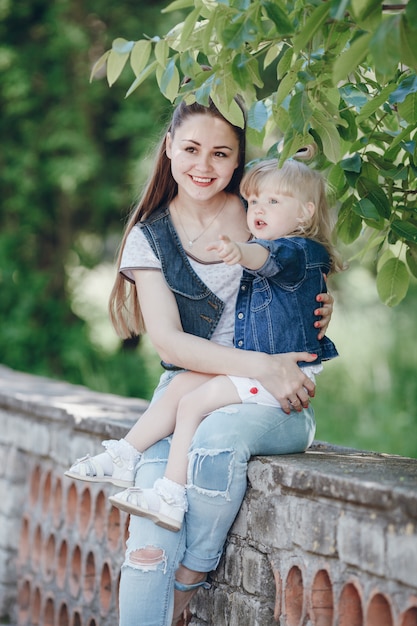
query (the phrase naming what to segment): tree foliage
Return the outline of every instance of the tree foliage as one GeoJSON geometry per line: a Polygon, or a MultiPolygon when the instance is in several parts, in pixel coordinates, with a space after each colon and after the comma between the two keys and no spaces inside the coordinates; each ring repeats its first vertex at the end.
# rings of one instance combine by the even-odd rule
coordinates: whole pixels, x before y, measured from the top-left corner
{"type": "Polygon", "coordinates": [[[172,103],[182,99],[207,103],[210,96],[227,118],[239,126],[243,124],[242,113],[233,100],[236,93],[242,94],[248,107],[248,140],[284,160],[312,141],[319,146],[315,165],[326,172],[338,206],[337,235],[348,245],[360,238],[360,256],[372,254],[377,272],[377,287],[381,300],[390,307],[398,304],[406,295],[411,277],[417,277],[416,126],[417,120],[417,0],[410,0],[404,4],[384,4],[376,0],[174,0],[164,11],[186,10],[186,17],[165,35],[131,40],[118,37],[97,62],[92,75],[106,67],[109,85],[117,82],[129,60],[133,81],[127,91],[126,96],[143,86],[148,76],[155,75],[161,93],[172,103]],[[182,80],[186,75],[190,80],[184,84],[182,80]]]}
{"type": "MultiPolygon", "coordinates": [[[[68,270],[74,266],[94,267],[102,259],[114,261],[115,246],[109,245],[112,232],[120,233],[124,217],[137,192],[135,163],[148,151],[152,133],[159,135],[161,123],[159,117],[167,106],[156,85],[145,86],[139,99],[123,102],[123,96],[127,83],[122,82],[113,90],[108,89],[104,79],[89,83],[90,68],[111,43],[120,28],[130,36],[143,32],[160,17],[161,3],[150,3],[135,17],[137,2],[126,0],[121,7],[109,0],[25,0],[16,3],[6,0],[0,3],[0,128],[1,135],[0,166],[1,209],[0,214],[0,356],[2,363],[18,369],[84,383],[99,364],[105,362],[104,355],[96,354],[89,338],[86,325],[72,310],[68,284],[68,270]]],[[[177,16],[165,16],[165,30],[177,16]]],[[[146,395],[139,384],[137,391],[146,395]]]]}

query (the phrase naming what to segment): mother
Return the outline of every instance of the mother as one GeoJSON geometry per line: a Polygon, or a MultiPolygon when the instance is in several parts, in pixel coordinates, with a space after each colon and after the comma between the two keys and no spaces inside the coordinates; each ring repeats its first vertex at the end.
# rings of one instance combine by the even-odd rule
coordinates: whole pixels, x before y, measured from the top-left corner
{"type": "MultiPolygon", "coordinates": [[[[245,163],[245,131],[230,124],[210,101],[209,106],[180,104],[175,110],[170,124],[159,146],[153,171],[125,231],[118,261],[120,269],[110,299],[111,319],[122,338],[146,330],[162,361],[165,370],[155,394],[162,394],[172,376],[183,369],[215,374],[228,374],[258,378],[281,403],[282,409],[244,404],[226,407],[209,415],[199,427],[189,451],[188,488],[189,508],[181,532],[174,533],[157,526],[147,519],[131,516],[130,531],[120,585],[120,626],[168,626],[178,623],[191,597],[200,586],[207,586],[206,575],[218,565],[228,532],[239,510],[245,493],[247,464],[251,455],[301,453],[312,443],[315,430],[314,414],[309,405],[309,396],[314,396],[314,384],[298,369],[297,362],[313,360],[307,352],[273,355],[244,351],[245,346],[233,347],[234,305],[240,282],[241,267],[221,264],[205,247],[223,232],[239,242],[248,240],[244,206],[237,192],[245,163]]],[[[139,487],[150,487],[164,472],[170,441],[165,438],[145,452],[137,468],[135,484],[139,487]]],[[[319,294],[317,299],[324,306],[315,310],[318,320],[315,325],[323,335],[331,316],[332,298],[327,294],[319,294]]]]}

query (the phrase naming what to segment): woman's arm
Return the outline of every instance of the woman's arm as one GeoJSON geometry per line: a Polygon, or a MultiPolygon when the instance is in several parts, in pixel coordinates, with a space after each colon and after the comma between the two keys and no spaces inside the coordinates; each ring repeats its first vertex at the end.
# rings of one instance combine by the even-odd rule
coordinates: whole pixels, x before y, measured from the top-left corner
{"type": "Polygon", "coordinates": [[[196,336],[183,332],[175,297],[168,287],[161,272],[153,270],[134,270],[134,275],[142,312],[150,339],[162,360],[190,370],[212,374],[226,374],[256,378],[277,398],[285,412],[290,412],[290,402],[292,407],[298,410],[308,405],[309,396],[314,396],[315,385],[302,371],[297,365],[297,361],[312,361],[316,358],[307,352],[272,355],[226,347],[196,336]]]}

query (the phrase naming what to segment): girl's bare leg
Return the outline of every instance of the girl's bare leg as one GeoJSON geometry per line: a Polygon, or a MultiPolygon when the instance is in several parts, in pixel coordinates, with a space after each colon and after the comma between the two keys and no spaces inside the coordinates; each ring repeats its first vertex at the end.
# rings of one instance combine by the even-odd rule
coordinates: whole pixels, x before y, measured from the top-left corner
{"type": "Polygon", "coordinates": [[[164,477],[181,484],[186,484],[187,460],[187,453],[196,429],[206,415],[220,407],[241,402],[235,387],[227,376],[215,376],[191,391],[179,401],[176,422],[166,469],[164,477]]]}
{"type": "Polygon", "coordinates": [[[129,443],[141,452],[162,439],[172,434],[175,428],[177,411],[178,405],[182,397],[209,380],[212,376],[193,372],[185,372],[175,376],[168,386],[163,396],[150,405],[143,415],[139,419],[130,430],[124,438],[129,443]]]}

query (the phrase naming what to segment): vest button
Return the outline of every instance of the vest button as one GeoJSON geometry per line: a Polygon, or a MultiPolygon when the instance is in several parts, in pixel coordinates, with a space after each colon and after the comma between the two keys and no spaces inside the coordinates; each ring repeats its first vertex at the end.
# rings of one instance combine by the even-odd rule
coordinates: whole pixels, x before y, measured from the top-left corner
{"type": "Polygon", "coordinates": [[[243,340],[239,340],[237,343],[238,347],[242,347],[243,345],[243,340]]]}
{"type": "Polygon", "coordinates": [[[237,316],[238,318],[238,319],[242,320],[244,318],[244,314],[240,312],[240,314],[239,312],[237,316]]]}

